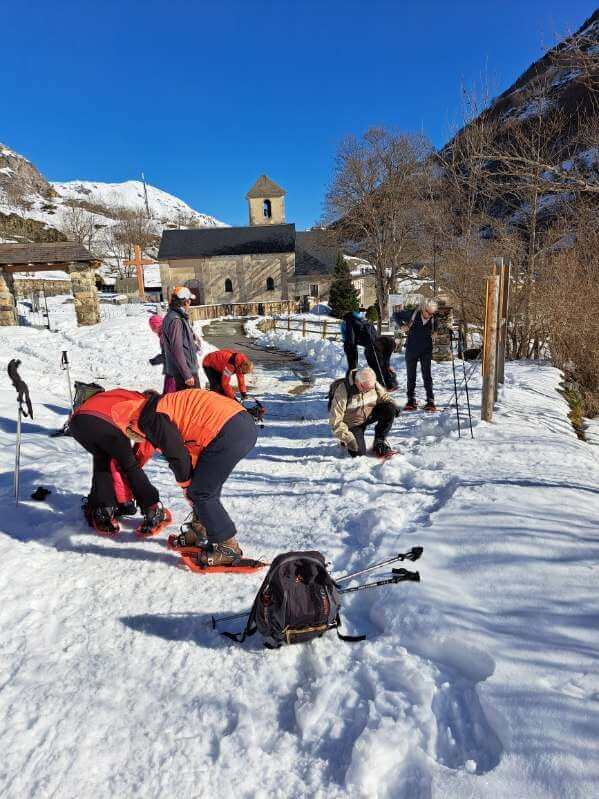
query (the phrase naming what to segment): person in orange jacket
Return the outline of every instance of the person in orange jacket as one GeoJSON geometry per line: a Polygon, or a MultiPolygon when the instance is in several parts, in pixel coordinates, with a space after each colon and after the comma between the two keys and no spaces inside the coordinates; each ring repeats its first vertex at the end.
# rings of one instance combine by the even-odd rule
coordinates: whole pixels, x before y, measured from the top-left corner
{"type": "Polygon", "coordinates": [[[93,473],[92,484],[84,512],[91,524],[99,533],[112,535],[119,532],[119,504],[128,500],[130,490],[145,517],[139,531],[143,535],[151,535],[170,518],[170,513],[162,505],[157,491],[143,471],[142,466],[151,456],[153,449],[146,445],[134,451],[126,432],[126,426],[132,417],[138,414],[148,399],[144,394],[124,389],[117,389],[97,393],[81,404],[72,414],[69,424],[69,429],[74,439],[93,455],[93,473]]]}
{"type": "Polygon", "coordinates": [[[245,376],[253,371],[253,364],[244,354],[226,349],[214,351],[206,355],[203,360],[203,368],[209,381],[210,389],[235,400],[235,392],[230,383],[232,375],[236,376],[238,388],[242,399],[246,399],[247,393],[245,382],[245,376]]]}
{"type": "Polygon", "coordinates": [[[201,544],[200,558],[204,565],[233,565],[240,560],[243,554],[236,540],[236,526],[221,503],[221,492],[225,482],[235,467],[255,446],[257,435],[254,420],[237,401],[213,392],[200,389],[189,389],[161,396],[150,396],[137,417],[134,413],[126,432],[132,438],[148,441],[166,457],[178,483],[185,489],[186,496],[193,508],[195,518],[205,530],[206,543],[188,541],[201,544]]]}

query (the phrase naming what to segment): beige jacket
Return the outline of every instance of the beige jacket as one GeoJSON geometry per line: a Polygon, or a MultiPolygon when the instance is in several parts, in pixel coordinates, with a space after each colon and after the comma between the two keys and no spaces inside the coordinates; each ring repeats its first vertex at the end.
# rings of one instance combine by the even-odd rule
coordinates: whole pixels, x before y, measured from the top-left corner
{"type": "MultiPolygon", "coordinates": [[[[394,404],[392,399],[384,387],[377,382],[372,390],[363,393],[351,391],[349,401],[345,382],[341,382],[334,393],[329,414],[329,421],[333,435],[350,449],[357,449],[357,442],[349,429],[364,424],[372,412],[376,404],[382,401],[387,401],[394,404]]],[[[351,371],[349,377],[349,382],[353,387],[355,371],[351,371]]]]}

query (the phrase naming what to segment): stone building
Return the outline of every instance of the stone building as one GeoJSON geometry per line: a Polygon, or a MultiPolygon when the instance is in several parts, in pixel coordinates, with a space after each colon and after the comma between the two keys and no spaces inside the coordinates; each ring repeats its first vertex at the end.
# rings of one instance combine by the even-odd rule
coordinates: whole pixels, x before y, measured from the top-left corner
{"type": "Polygon", "coordinates": [[[95,281],[95,271],[100,265],[100,261],[81,245],[73,242],[58,242],[37,244],[0,244],[0,325],[17,325],[17,317],[15,303],[15,277],[27,272],[31,284],[35,285],[35,275],[53,271],[66,273],[73,296],[78,325],[92,325],[99,322],[100,316],[95,281]]]}
{"type": "Polygon", "coordinates": [[[249,225],[244,227],[232,227],[168,230],[163,231],[158,257],[161,267],[161,282],[166,297],[176,285],[186,285],[194,292],[200,305],[293,301],[308,305],[327,298],[336,258],[336,247],[328,240],[324,231],[316,230],[296,232],[295,225],[285,222],[285,191],[263,174],[247,193],[249,225]]]}

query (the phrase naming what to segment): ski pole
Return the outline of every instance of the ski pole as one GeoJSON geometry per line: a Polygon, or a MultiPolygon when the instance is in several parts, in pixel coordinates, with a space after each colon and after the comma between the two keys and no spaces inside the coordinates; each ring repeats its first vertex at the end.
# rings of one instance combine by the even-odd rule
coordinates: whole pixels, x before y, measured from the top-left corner
{"type": "Polygon", "coordinates": [[[393,570],[393,576],[390,578],[364,584],[340,590],[339,593],[342,594],[359,591],[382,586],[398,583],[404,581],[409,581],[420,582],[420,577],[419,572],[413,572],[403,569],[393,570]]]}
{"type": "Polygon", "coordinates": [[[334,578],[336,583],[339,583],[368,572],[372,571],[400,560],[406,560],[415,561],[419,559],[423,552],[423,547],[414,547],[407,552],[399,554],[384,561],[379,562],[352,573],[350,573],[339,578],[334,578]]]}
{"type": "Polygon", "coordinates": [[[67,376],[69,393],[71,409],[74,410],[72,390],[71,385],[68,355],[68,351],[62,351],[61,366],[62,370],[66,370],[67,376]]]}
{"type": "Polygon", "coordinates": [[[16,437],[15,460],[14,490],[15,502],[17,508],[19,504],[20,462],[21,436],[22,407],[19,401],[18,404],[17,427],[16,437]]]}
{"type": "Polygon", "coordinates": [[[18,371],[21,361],[13,358],[8,364],[7,371],[10,379],[17,393],[17,406],[18,410],[17,419],[17,427],[15,455],[14,493],[17,507],[19,502],[20,466],[21,434],[21,425],[23,416],[33,419],[33,411],[28,386],[19,376],[18,371]]]}
{"type": "Polygon", "coordinates": [[[456,409],[458,429],[458,437],[461,438],[461,431],[460,420],[459,407],[457,385],[455,365],[453,346],[453,333],[450,329],[449,333],[450,337],[450,348],[452,364],[453,375],[454,389],[454,393],[456,405],[456,409]]]}
{"type": "Polygon", "coordinates": [[[212,629],[216,629],[217,624],[221,622],[230,621],[240,619],[249,616],[250,612],[249,610],[242,613],[226,616],[218,617],[212,616],[211,621],[212,629]]]}

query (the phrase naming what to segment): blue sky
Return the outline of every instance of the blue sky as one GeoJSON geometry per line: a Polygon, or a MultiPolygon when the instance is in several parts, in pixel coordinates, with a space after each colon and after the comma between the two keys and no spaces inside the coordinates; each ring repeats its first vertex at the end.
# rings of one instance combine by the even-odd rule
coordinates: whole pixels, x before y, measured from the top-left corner
{"type": "Polygon", "coordinates": [[[35,2],[4,3],[0,15],[2,54],[0,61],[0,140],[30,158],[50,180],[83,179],[105,181],[137,179],[142,168],[149,182],[182,198],[192,206],[232,224],[246,224],[245,192],[263,171],[287,189],[287,218],[303,229],[319,219],[338,141],[347,133],[361,133],[372,124],[426,132],[438,147],[446,141],[459,117],[461,86],[476,83],[486,74],[497,95],[564,33],[577,29],[595,9],[597,0],[478,0],[387,2],[380,0],[256,0],[211,2],[174,0],[35,2]]]}

